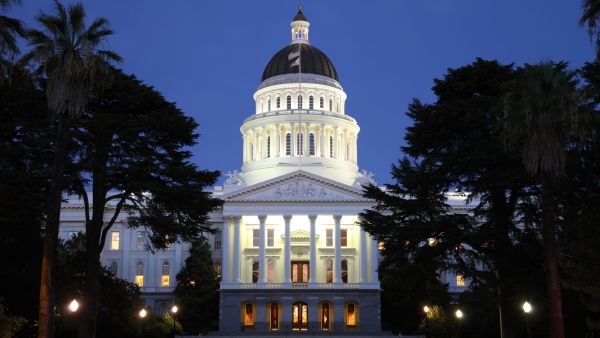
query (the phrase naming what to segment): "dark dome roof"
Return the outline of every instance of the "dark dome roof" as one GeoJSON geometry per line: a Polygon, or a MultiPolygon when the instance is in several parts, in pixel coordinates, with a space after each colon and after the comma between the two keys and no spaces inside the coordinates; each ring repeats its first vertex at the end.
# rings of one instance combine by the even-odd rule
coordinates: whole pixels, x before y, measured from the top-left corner
{"type": "Polygon", "coordinates": [[[326,55],[317,48],[308,44],[303,43],[299,44],[292,44],[282,49],[273,56],[267,65],[263,73],[262,81],[278,75],[298,73],[298,67],[289,67],[296,59],[288,60],[288,56],[290,53],[298,51],[298,45],[301,45],[301,59],[302,73],[307,73],[325,76],[338,81],[338,75],[332,63],[326,55]]]}
{"type": "Polygon", "coordinates": [[[304,15],[301,10],[301,8],[299,8],[298,12],[295,16],[292,21],[308,21],[307,19],[304,15]]]}

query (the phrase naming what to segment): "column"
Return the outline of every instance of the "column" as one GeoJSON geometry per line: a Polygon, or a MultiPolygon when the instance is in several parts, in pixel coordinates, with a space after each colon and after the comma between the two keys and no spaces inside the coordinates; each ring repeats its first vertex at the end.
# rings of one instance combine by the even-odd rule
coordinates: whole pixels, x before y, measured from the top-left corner
{"type": "Polygon", "coordinates": [[[373,283],[379,283],[378,274],[378,242],[375,240],[370,236],[371,240],[371,278],[370,282],[373,283]]]}
{"type": "Polygon", "coordinates": [[[309,124],[307,122],[305,125],[305,128],[303,140],[303,155],[308,156],[309,152],[308,145],[309,134],[310,134],[309,128],[309,124]]]}
{"type": "Polygon", "coordinates": [[[233,216],[233,248],[233,283],[241,283],[240,274],[240,263],[241,259],[240,254],[240,246],[241,224],[241,216],[233,216]]]}
{"type": "Polygon", "coordinates": [[[258,134],[256,129],[254,129],[253,132],[253,145],[251,151],[252,149],[252,158],[253,160],[257,160],[258,158],[258,134]]]}
{"type": "Polygon", "coordinates": [[[280,126],[281,125],[277,124],[275,126],[275,152],[274,157],[279,157],[280,155],[281,148],[280,131],[280,126]]]}
{"type": "Polygon", "coordinates": [[[368,253],[366,235],[365,231],[361,228],[360,229],[360,270],[359,283],[365,283],[368,281],[367,268],[367,259],[368,253]]]}
{"type": "Polygon", "coordinates": [[[297,138],[296,134],[295,123],[291,123],[291,156],[296,156],[296,148],[297,138]]]}
{"type": "Polygon", "coordinates": [[[229,271],[230,273],[229,255],[230,251],[229,244],[230,237],[229,230],[229,226],[230,222],[229,217],[225,216],[225,219],[223,223],[222,234],[222,282],[227,283],[231,282],[229,271]]]}
{"type": "Polygon", "coordinates": [[[317,264],[316,251],[316,223],[317,215],[309,215],[310,229],[310,257],[309,270],[310,268],[309,275],[309,284],[317,284],[316,268],[317,264]]]}
{"type": "Polygon", "coordinates": [[[291,284],[291,249],[290,230],[290,226],[292,215],[284,215],[285,232],[284,237],[285,244],[284,245],[284,283],[291,284]]]}
{"type": "Polygon", "coordinates": [[[341,235],[340,226],[342,215],[334,215],[335,229],[335,260],[334,279],[334,283],[342,283],[341,272],[341,235]]]}
{"type": "Polygon", "coordinates": [[[334,127],[334,131],[333,148],[334,146],[333,153],[333,157],[337,159],[339,158],[338,153],[338,126],[334,127]]]}
{"type": "Polygon", "coordinates": [[[320,135],[320,156],[323,157],[325,156],[325,125],[323,124],[321,124],[320,135]]]}
{"type": "Polygon", "coordinates": [[[260,228],[259,233],[259,251],[260,249],[259,258],[259,283],[266,283],[266,269],[265,262],[266,264],[265,253],[266,240],[265,235],[266,235],[265,224],[267,216],[265,215],[259,215],[260,228]]]}

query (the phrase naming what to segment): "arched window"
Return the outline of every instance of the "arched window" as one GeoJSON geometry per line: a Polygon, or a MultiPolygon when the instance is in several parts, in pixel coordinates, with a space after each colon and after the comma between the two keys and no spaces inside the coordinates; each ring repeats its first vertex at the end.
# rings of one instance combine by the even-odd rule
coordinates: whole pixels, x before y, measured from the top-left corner
{"type": "Polygon", "coordinates": [[[161,286],[169,286],[170,284],[170,269],[169,262],[167,261],[163,261],[162,268],[161,282],[161,286]]]}
{"type": "Polygon", "coordinates": [[[348,283],[348,261],[344,259],[344,260],[341,261],[341,274],[342,282],[344,283],[348,283]]]}
{"type": "Polygon", "coordinates": [[[252,264],[252,283],[258,283],[259,275],[259,263],[258,261],[254,261],[252,264]]]}
{"type": "Polygon", "coordinates": [[[276,107],[279,108],[280,108],[280,104],[281,102],[280,97],[277,97],[276,100],[276,107]]]}
{"type": "Polygon", "coordinates": [[[321,325],[321,331],[329,331],[330,329],[331,316],[330,313],[330,304],[328,303],[323,303],[321,306],[321,321],[320,319],[321,325]]]}
{"type": "Polygon", "coordinates": [[[288,95],[286,99],[286,104],[287,108],[286,109],[290,110],[291,108],[291,96],[288,95]]]}
{"type": "Polygon", "coordinates": [[[334,157],[334,153],[333,140],[333,136],[330,136],[329,139],[329,157],[332,158],[334,157]]]}
{"type": "Polygon", "coordinates": [[[244,322],[244,326],[247,327],[253,327],[254,325],[254,307],[252,303],[247,303],[243,305],[244,322]]]}
{"type": "Polygon", "coordinates": [[[292,330],[297,331],[304,331],[308,330],[307,305],[306,303],[299,302],[293,304],[292,311],[292,320],[293,318],[292,326],[292,330]]]}
{"type": "Polygon", "coordinates": [[[314,156],[315,154],[315,137],[314,133],[310,133],[309,136],[309,154],[310,156],[314,156]]]}
{"type": "Polygon", "coordinates": [[[113,276],[117,276],[118,269],[118,265],[116,261],[112,261],[110,267],[110,272],[111,272],[113,276]]]}
{"type": "Polygon", "coordinates": [[[346,306],[346,326],[351,327],[355,327],[357,324],[357,317],[358,305],[354,303],[348,303],[346,306]]]}
{"type": "Polygon", "coordinates": [[[144,266],[143,262],[139,261],[138,261],[136,265],[136,271],[135,284],[136,284],[140,287],[142,287],[144,284],[144,266]]]}
{"type": "Polygon", "coordinates": [[[286,133],[285,138],[286,142],[285,147],[286,145],[285,151],[287,156],[290,156],[291,154],[291,133],[286,133]]]}
{"type": "Polygon", "coordinates": [[[333,111],[332,99],[330,99],[329,102],[329,111],[333,111]]]}
{"type": "Polygon", "coordinates": [[[272,100],[268,99],[268,107],[267,111],[271,111],[271,101],[272,100]]]}
{"type": "Polygon", "coordinates": [[[326,259],[325,262],[325,277],[326,283],[333,283],[333,260],[331,259],[326,259]]]}
{"type": "Polygon", "coordinates": [[[273,331],[278,331],[279,327],[279,305],[276,303],[271,303],[270,308],[270,330],[273,331]]]}
{"type": "Polygon", "coordinates": [[[309,109],[312,109],[310,110],[314,109],[314,100],[313,96],[309,96],[309,109]]]}
{"type": "Polygon", "coordinates": [[[302,133],[298,133],[297,136],[297,140],[296,155],[303,155],[303,135],[302,133]]]}
{"type": "Polygon", "coordinates": [[[267,153],[266,157],[269,158],[271,157],[271,139],[270,135],[268,136],[267,137],[267,153]]]}
{"type": "Polygon", "coordinates": [[[319,101],[320,103],[320,108],[324,108],[324,98],[322,97],[321,96],[319,101]]]}
{"type": "Polygon", "coordinates": [[[303,99],[302,95],[299,95],[298,98],[298,109],[303,109],[303,99]]]}

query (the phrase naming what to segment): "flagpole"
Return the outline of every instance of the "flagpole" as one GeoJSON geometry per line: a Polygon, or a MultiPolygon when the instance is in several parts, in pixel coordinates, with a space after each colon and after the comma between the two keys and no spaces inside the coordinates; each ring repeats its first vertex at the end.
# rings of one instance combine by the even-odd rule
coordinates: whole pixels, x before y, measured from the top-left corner
{"type": "Polygon", "coordinates": [[[297,147],[302,150],[299,154],[299,170],[301,170],[302,164],[302,156],[306,150],[306,149],[303,148],[305,143],[305,139],[306,135],[303,134],[302,129],[302,114],[301,110],[303,109],[304,103],[304,99],[301,92],[302,88],[301,83],[302,83],[301,72],[302,68],[301,63],[302,62],[301,55],[301,43],[298,43],[298,49],[299,71],[298,75],[299,81],[299,95],[302,99],[302,107],[299,107],[299,121],[300,135],[302,135],[301,145],[300,146],[302,147],[297,147]]]}

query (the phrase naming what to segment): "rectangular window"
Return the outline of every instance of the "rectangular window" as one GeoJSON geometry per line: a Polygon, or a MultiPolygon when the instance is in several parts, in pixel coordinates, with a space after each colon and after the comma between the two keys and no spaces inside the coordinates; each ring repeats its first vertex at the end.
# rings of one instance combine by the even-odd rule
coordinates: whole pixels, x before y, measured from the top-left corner
{"type": "Polygon", "coordinates": [[[343,247],[347,247],[348,245],[348,234],[347,229],[341,229],[340,232],[340,238],[341,246],[343,247]]]}
{"type": "Polygon", "coordinates": [[[111,247],[110,245],[111,250],[119,250],[120,238],[120,232],[118,231],[113,231],[111,234],[111,247]]]}
{"type": "Polygon", "coordinates": [[[309,136],[309,154],[310,156],[314,156],[315,154],[315,136],[312,132],[309,136]]]}
{"type": "Polygon", "coordinates": [[[332,247],[333,245],[333,229],[326,229],[326,246],[328,247],[332,247]]]}
{"type": "Polygon", "coordinates": [[[260,241],[260,229],[253,229],[252,232],[253,235],[252,240],[252,246],[255,247],[259,247],[260,241]]]}
{"type": "Polygon", "coordinates": [[[328,258],[325,262],[326,268],[326,283],[333,283],[333,260],[329,259],[328,258]]]}
{"type": "Polygon", "coordinates": [[[274,247],[274,229],[267,229],[267,247],[274,247]]]}
{"type": "Polygon", "coordinates": [[[171,276],[167,275],[162,275],[161,278],[161,286],[169,286],[170,282],[170,278],[169,277],[171,276]]]}
{"type": "Polygon", "coordinates": [[[221,273],[222,267],[220,262],[216,262],[214,266],[214,268],[218,278],[221,278],[221,273]]]}
{"type": "Polygon", "coordinates": [[[273,260],[269,260],[267,264],[267,282],[270,283],[274,283],[275,281],[275,263],[273,260]]]}
{"type": "Polygon", "coordinates": [[[267,153],[266,157],[269,158],[271,157],[271,137],[269,136],[267,136],[267,153]]]}
{"type": "Polygon", "coordinates": [[[286,141],[286,145],[285,152],[286,156],[290,156],[291,154],[291,134],[289,133],[287,133],[285,137],[286,141]]]}
{"type": "Polygon", "coordinates": [[[252,264],[252,283],[258,283],[259,273],[259,263],[258,261],[254,261],[252,264]]]}
{"type": "Polygon", "coordinates": [[[460,287],[464,287],[465,285],[465,283],[464,276],[460,275],[456,275],[456,286],[460,287]]]}
{"type": "Polygon", "coordinates": [[[276,102],[277,109],[278,108],[280,108],[280,97],[277,97],[276,102]]]}
{"type": "Polygon", "coordinates": [[[142,275],[136,275],[135,280],[135,284],[139,287],[143,287],[144,285],[144,276],[142,275]]]}
{"type": "Polygon", "coordinates": [[[137,231],[136,244],[136,248],[139,250],[145,250],[146,248],[145,236],[145,232],[143,231],[137,231]]]}
{"type": "Polygon", "coordinates": [[[323,108],[324,106],[324,101],[323,97],[320,97],[320,108],[323,108]]]}
{"type": "Polygon", "coordinates": [[[333,145],[333,138],[334,137],[330,136],[329,141],[329,157],[332,158],[333,158],[333,152],[334,148],[333,145]]]}
{"type": "Polygon", "coordinates": [[[286,101],[286,106],[289,111],[291,108],[291,96],[287,96],[286,101]]]}
{"type": "Polygon", "coordinates": [[[214,243],[213,248],[216,250],[220,250],[221,248],[221,231],[216,231],[214,235],[214,243]]]}
{"type": "Polygon", "coordinates": [[[298,133],[297,136],[297,144],[296,151],[297,155],[303,155],[303,135],[302,133],[298,133]]]}
{"type": "Polygon", "coordinates": [[[312,109],[310,110],[314,109],[314,100],[313,96],[310,96],[309,99],[309,109],[312,109]]]}

